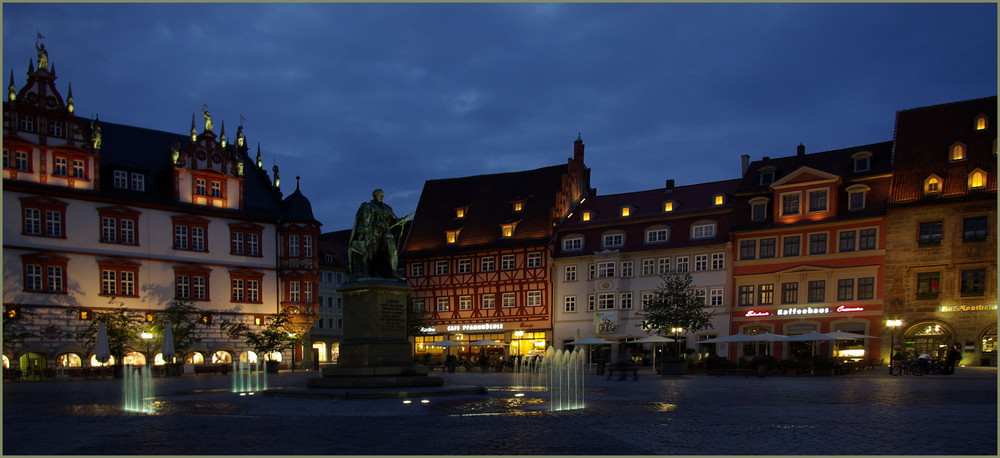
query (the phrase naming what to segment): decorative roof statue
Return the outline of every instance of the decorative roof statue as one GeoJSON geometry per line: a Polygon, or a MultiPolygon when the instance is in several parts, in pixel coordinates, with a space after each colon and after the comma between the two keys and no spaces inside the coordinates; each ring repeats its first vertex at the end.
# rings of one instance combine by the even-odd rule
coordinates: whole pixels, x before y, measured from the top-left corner
{"type": "Polygon", "coordinates": [[[273,181],[275,189],[276,188],[280,188],[279,184],[280,184],[279,172],[279,168],[275,163],[272,168],[274,175],[273,181]]]}
{"type": "Polygon", "coordinates": [[[207,104],[203,103],[202,113],[205,121],[205,126],[204,130],[207,132],[211,132],[213,129],[213,122],[210,114],[207,110],[207,104]]]}
{"type": "Polygon", "coordinates": [[[96,152],[101,149],[102,140],[102,136],[101,127],[99,123],[99,117],[95,116],[95,118],[91,123],[91,134],[92,150],[96,152]]]}
{"type": "Polygon", "coordinates": [[[353,282],[369,279],[385,279],[401,281],[406,279],[397,272],[399,246],[404,224],[413,214],[397,218],[389,205],[383,203],[384,193],[380,188],[372,192],[373,200],[361,204],[357,212],[348,247],[350,277],[353,282]]]}
{"type": "Polygon", "coordinates": [[[39,44],[38,39],[45,37],[38,33],[38,37],[35,44],[38,60],[38,70],[48,70],[48,55],[44,45],[45,43],[39,44]]]}
{"type": "Polygon", "coordinates": [[[179,160],[180,154],[180,144],[179,142],[174,144],[171,148],[171,150],[172,164],[177,165],[179,160]]]}

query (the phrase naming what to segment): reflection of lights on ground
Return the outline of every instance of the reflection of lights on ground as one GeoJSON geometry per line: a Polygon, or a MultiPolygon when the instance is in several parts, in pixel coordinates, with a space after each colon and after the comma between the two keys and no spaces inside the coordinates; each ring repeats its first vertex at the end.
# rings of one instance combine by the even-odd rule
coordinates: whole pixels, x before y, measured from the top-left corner
{"type": "Polygon", "coordinates": [[[410,400],[405,400],[404,399],[403,404],[410,404],[413,402],[410,400]]]}
{"type": "Polygon", "coordinates": [[[421,400],[421,403],[424,404],[429,404],[430,402],[429,400],[425,399],[421,400]]]}
{"type": "Polygon", "coordinates": [[[656,408],[656,411],[663,412],[672,411],[677,409],[677,405],[670,403],[661,402],[657,403],[653,403],[656,408]]]}
{"type": "Polygon", "coordinates": [[[517,393],[513,396],[518,397],[523,397],[525,396],[524,393],[517,393]]]}

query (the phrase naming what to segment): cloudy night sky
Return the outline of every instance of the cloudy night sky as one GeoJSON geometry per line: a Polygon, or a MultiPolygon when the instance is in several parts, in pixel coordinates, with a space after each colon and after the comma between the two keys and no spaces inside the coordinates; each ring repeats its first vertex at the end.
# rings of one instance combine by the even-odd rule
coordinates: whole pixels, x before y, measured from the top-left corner
{"type": "Polygon", "coordinates": [[[3,76],[21,88],[40,31],[64,97],[71,82],[78,115],[187,135],[193,118],[206,102],[218,131],[223,122],[231,139],[242,118],[252,152],[259,142],[266,168],[278,164],[285,196],[294,191],[296,175],[325,231],[349,229],[358,206],[379,186],[399,216],[414,211],[425,180],[532,169],[564,163],[573,153],[573,142],[581,132],[594,187],[603,195],[663,187],[666,178],[682,185],[740,177],[740,155],[786,157],[802,142],[810,153],[892,140],[895,111],[997,94],[997,4],[977,4],[241,4],[4,4],[3,9],[3,76]]]}

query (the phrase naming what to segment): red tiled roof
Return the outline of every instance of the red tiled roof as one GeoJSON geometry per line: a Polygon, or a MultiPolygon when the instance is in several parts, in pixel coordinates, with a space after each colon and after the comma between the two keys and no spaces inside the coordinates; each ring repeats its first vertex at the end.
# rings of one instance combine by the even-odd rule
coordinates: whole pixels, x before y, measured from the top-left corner
{"type": "Polygon", "coordinates": [[[409,257],[432,254],[549,243],[553,229],[556,198],[562,188],[562,178],[567,172],[567,164],[525,171],[426,181],[403,250],[405,256],[409,257]],[[501,238],[501,224],[516,223],[513,237],[501,238]],[[446,231],[461,230],[455,243],[446,243],[446,231]],[[465,218],[456,218],[456,208],[467,207],[465,218]],[[513,212],[513,204],[517,201],[524,201],[522,212],[513,212]]]}
{"type": "Polygon", "coordinates": [[[997,131],[997,96],[905,110],[897,112],[894,159],[895,169],[890,197],[890,204],[932,203],[940,201],[989,196],[994,198],[997,190],[995,145],[997,131]],[[987,173],[988,177],[985,187],[979,190],[969,191],[967,184],[968,175],[978,167],[987,173]],[[942,178],[942,188],[940,194],[924,196],[923,183],[932,173],[942,178]],[[967,145],[967,160],[949,161],[949,148],[958,141],[967,145]],[[988,116],[987,129],[975,130],[975,120],[981,114],[988,116]]]}

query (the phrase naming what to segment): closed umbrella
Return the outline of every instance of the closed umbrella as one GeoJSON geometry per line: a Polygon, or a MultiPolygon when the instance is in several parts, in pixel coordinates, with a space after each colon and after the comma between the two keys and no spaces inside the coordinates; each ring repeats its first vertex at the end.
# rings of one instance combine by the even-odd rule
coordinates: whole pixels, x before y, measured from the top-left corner
{"type": "Polygon", "coordinates": [[[105,365],[108,362],[111,356],[109,346],[107,330],[104,322],[99,322],[98,333],[97,331],[96,354],[96,360],[105,365]]]}
{"type": "Polygon", "coordinates": [[[168,364],[172,363],[173,361],[175,351],[171,325],[169,321],[166,321],[164,325],[162,348],[161,352],[164,361],[168,364]]]}

